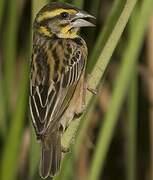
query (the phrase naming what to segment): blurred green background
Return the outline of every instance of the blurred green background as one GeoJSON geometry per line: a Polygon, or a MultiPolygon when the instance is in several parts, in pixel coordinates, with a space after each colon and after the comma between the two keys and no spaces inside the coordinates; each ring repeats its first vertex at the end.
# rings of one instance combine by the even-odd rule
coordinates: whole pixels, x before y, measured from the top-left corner
{"type": "MultiPolygon", "coordinates": [[[[62,163],[61,172],[53,179],[58,180],[153,180],[153,1],[151,0],[81,0],[61,0],[61,2],[67,2],[87,11],[96,16],[96,28],[91,29],[85,28],[81,31],[81,36],[86,40],[89,50],[89,54],[86,73],[88,78],[89,84],[94,90],[98,84],[98,95],[92,95],[89,91],[87,94],[87,107],[84,115],[80,118],[72,123],[63,136],[62,143],[65,146],[71,146],[71,151],[65,155],[62,163]],[[72,136],[75,143],[71,144],[72,136]]],[[[32,23],[35,16],[38,11],[42,6],[51,1],[47,0],[0,0],[0,180],[39,180],[38,169],[39,165],[39,143],[36,142],[34,131],[31,125],[28,104],[29,72],[29,67],[31,58],[32,36],[32,23]]]]}

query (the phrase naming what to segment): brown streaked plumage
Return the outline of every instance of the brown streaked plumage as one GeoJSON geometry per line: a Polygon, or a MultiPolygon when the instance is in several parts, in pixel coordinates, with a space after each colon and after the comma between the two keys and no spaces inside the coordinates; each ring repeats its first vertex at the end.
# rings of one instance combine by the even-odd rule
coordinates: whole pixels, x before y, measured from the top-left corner
{"type": "Polygon", "coordinates": [[[94,25],[83,19],[89,17],[93,18],[93,16],[70,5],[61,3],[52,3],[43,7],[39,12],[36,17],[34,24],[33,46],[33,50],[31,66],[30,93],[30,107],[33,125],[35,129],[37,137],[41,142],[42,146],[42,152],[40,166],[40,176],[45,179],[49,176],[53,176],[60,170],[61,154],[62,150],[61,145],[61,136],[65,129],[73,118],[75,114],[78,114],[82,112],[84,105],[84,75],[87,56],[87,49],[85,41],[77,34],[80,27],[87,26],[92,26],[94,25]]]}

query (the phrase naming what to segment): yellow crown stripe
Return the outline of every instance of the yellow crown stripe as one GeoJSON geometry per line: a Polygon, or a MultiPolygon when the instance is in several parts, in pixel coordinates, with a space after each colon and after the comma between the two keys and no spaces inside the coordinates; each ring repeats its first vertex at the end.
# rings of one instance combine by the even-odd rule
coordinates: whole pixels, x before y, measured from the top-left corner
{"type": "Polygon", "coordinates": [[[66,13],[74,14],[78,12],[74,9],[57,9],[52,11],[47,11],[40,15],[39,16],[37,20],[39,21],[37,22],[39,22],[45,19],[51,18],[58,15],[63,12],[68,12],[66,13]]]}

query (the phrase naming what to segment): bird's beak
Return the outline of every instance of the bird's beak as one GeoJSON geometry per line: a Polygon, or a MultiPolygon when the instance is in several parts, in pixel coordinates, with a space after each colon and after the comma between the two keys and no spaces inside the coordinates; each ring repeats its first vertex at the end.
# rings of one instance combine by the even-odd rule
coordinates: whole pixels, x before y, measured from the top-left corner
{"type": "Polygon", "coordinates": [[[86,20],[85,19],[85,18],[89,18],[96,19],[95,17],[91,15],[84,11],[81,11],[77,13],[71,22],[72,27],[76,28],[85,27],[92,27],[96,26],[92,23],[86,20]]]}

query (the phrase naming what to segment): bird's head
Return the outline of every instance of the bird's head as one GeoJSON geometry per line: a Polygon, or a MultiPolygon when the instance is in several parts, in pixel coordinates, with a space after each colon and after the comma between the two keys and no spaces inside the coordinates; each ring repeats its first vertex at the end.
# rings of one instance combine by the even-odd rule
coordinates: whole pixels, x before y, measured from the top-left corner
{"type": "Polygon", "coordinates": [[[54,34],[60,38],[73,38],[77,37],[77,33],[80,28],[80,27],[95,26],[95,25],[84,19],[89,18],[96,18],[86,12],[79,9],[71,5],[63,3],[59,3],[55,2],[54,3],[48,4],[41,9],[38,13],[35,19],[34,24],[34,29],[38,31],[43,35],[50,37],[54,34]]]}

